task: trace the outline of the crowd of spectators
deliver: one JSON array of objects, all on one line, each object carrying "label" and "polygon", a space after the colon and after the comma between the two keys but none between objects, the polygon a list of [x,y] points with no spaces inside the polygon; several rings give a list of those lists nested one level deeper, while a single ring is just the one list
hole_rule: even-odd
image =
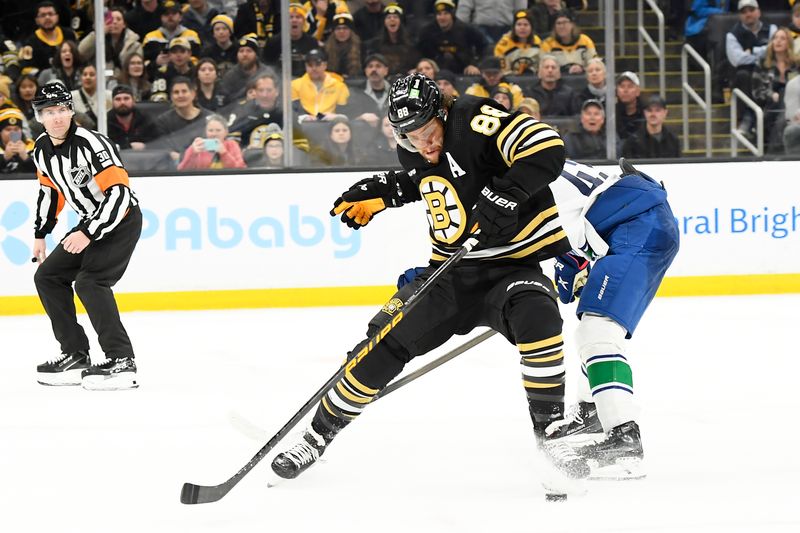
[{"label": "crowd of spectators", "polygon": [[[106,0],[105,29],[106,87],[98,87],[94,55],[98,45],[93,28],[93,3],[85,0],[46,0],[33,5],[18,1],[4,14],[0,42],[0,127],[1,172],[26,170],[30,163],[25,150],[42,131],[30,104],[38,86],[59,79],[72,91],[77,122],[94,129],[102,112],[107,114],[108,136],[124,150],[123,157],[144,165],[157,163],[172,169],[244,168],[279,168],[285,151],[292,150],[295,164],[315,166],[363,166],[396,164],[396,142],[385,119],[390,81],[415,70],[435,79],[443,92],[453,95],[468,94],[492,98],[511,111],[519,109],[562,129],[570,158],[606,159],[606,115],[615,112],[618,153],[633,158],[680,156],[680,143],[665,123],[669,107],[663,98],[641,92],[640,73],[625,71],[608,81],[605,65],[590,37],[579,28],[577,14],[587,7],[587,0],[400,0],[395,4],[377,0],[315,0],[289,4],[289,35],[291,50],[291,110],[282,108],[280,2],[272,0]],[[757,0],[685,1],[670,31],[685,32],[685,40],[703,52],[718,44],[724,51],[714,84],[742,89],[765,109],[770,151],[799,151],[800,121],[797,77],[800,59],[800,2],[761,0],[769,11],[784,11],[791,24],[763,24]],[[709,43],[708,17],[729,11],[738,16],[722,43]],[[746,135],[752,135],[754,116],[745,110],[738,125]],[[605,102],[608,82],[616,87],[616,102]],[[293,121],[293,139],[283,135],[286,120]],[[150,157],[155,150],[166,157]]]}]

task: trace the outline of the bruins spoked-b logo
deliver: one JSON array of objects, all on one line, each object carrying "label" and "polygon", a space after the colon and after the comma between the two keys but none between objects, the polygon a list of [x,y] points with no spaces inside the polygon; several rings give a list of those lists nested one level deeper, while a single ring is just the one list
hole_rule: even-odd
[{"label": "bruins spoked-b logo", "polygon": [[467,220],[467,215],[453,185],[443,177],[437,176],[427,176],[421,180],[419,188],[423,198],[427,204],[426,212],[431,230],[431,234],[436,241],[449,244],[455,242],[463,235]]},{"label": "bruins spoked-b logo", "polygon": [[72,183],[76,186],[80,187],[84,186],[88,183],[91,178],[91,171],[87,165],[82,165],[70,169],[69,172]]}]

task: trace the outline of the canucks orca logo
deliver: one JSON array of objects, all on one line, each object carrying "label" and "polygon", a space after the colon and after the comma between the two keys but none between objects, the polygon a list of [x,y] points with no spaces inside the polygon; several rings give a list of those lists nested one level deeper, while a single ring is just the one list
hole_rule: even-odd
[{"label": "canucks orca logo", "polygon": [[79,187],[86,185],[89,181],[91,177],[91,172],[87,165],[80,165],[79,167],[73,168],[69,170],[70,177],[73,184]]}]

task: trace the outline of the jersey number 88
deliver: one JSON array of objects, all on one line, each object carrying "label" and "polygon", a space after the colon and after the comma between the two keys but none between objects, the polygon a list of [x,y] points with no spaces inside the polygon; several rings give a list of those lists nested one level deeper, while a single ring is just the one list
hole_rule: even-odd
[{"label": "jersey number 88", "polygon": [[470,127],[475,131],[484,135],[489,136],[493,135],[496,132],[500,125],[500,119],[509,116],[509,113],[497,109],[488,105],[484,105],[480,108],[481,114],[474,116],[470,123]]}]

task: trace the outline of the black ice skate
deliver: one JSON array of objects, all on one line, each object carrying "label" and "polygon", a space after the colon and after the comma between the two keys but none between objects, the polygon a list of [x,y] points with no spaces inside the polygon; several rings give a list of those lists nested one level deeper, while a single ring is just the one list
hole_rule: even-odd
[{"label": "black ice skate", "polygon": [[580,443],[593,443],[597,442],[603,438],[603,429],[597,414],[597,409],[594,403],[580,401],[571,407],[564,418],[551,423],[545,430],[544,435],[547,440],[565,438],[571,443],[575,444]]},{"label": "black ice skate", "polygon": [[611,429],[605,440],[577,449],[578,453],[587,460],[591,468],[590,479],[639,479],[646,476],[643,465],[643,451],[639,428],[636,422],[630,421]]},{"label": "black ice skate", "polygon": [[273,471],[279,478],[286,479],[294,479],[307,469],[317,462],[326,449],[327,444],[324,438],[310,427],[305,430],[296,443],[287,450],[278,454],[273,460],[271,466]]},{"label": "black ice skate", "polygon": [[107,359],[100,363],[91,366],[82,372],[82,385],[84,389],[91,390],[117,390],[138,388],[136,365],[133,358],[129,357],[120,357],[122,358]]},{"label": "black ice skate", "polygon": [[80,385],[82,372],[90,366],[89,353],[83,349],[75,352],[63,353],[55,359],[46,362],[37,366],[37,380],[40,384],[53,386],[76,385]]}]

